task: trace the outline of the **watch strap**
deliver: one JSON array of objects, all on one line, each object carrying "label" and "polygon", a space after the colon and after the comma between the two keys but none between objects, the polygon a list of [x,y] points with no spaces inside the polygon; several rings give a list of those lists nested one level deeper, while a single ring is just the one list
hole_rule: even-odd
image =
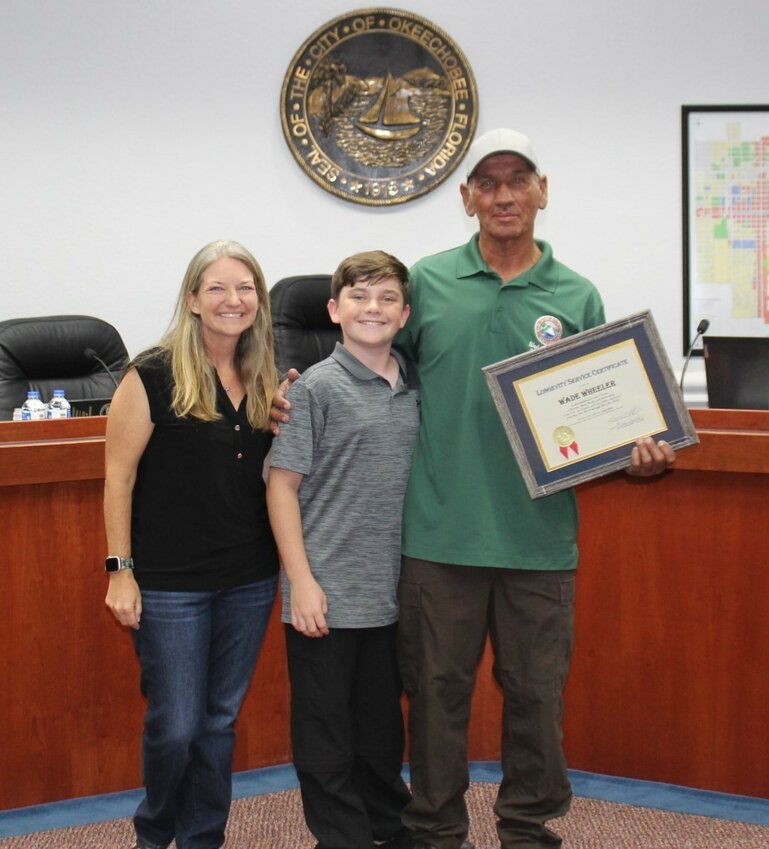
[{"label": "watch strap", "polygon": [[118,556],[108,556],[105,560],[105,572],[110,573],[128,570],[133,570],[134,566],[132,557],[125,558]]}]

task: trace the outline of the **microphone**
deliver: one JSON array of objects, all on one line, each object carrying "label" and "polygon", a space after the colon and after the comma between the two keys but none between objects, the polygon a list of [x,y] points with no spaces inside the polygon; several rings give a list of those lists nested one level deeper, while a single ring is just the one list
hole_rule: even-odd
[{"label": "microphone", "polygon": [[682,371],[679,386],[679,387],[683,393],[683,389],[684,377],[696,343],[701,336],[709,329],[710,323],[708,319],[702,319],[697,326],[696,330],[696,334],[689,348]]},{"label": "microphone", "polygon": [[102,359],[97,354],[92,348],[88,347],[84,349],[83,354],[87,359],[93,359],[98,362],[110,377],[116,389],[118,386],[118,382],[110,369]]}]

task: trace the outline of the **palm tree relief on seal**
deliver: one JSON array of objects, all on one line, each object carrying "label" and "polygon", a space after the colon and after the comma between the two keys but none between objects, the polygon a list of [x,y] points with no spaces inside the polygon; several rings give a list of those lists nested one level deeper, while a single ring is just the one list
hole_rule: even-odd
[{"label": "palm tree relief on seal", "polygon": [[392,10],[366,10],[333,20],[312,35],[296,54],[285,77],[281,97],[283,131],[293,155],[306,173],[327,191],[354,202],[375,205],[401,203],[423,195],[444,180],[459,163],[471,141],[476,125],[477,97],[473,75],[463,55],[444,33],[427,20]]}]

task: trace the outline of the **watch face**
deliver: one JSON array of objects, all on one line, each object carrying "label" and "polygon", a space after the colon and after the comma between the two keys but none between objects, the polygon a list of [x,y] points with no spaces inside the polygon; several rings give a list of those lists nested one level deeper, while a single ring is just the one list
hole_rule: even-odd
[{"label": "watch face", "polygon": [[105,561],[105,572],[115,572],[133,568],[132,558],[122,558],[118,556],[108,556]]}]

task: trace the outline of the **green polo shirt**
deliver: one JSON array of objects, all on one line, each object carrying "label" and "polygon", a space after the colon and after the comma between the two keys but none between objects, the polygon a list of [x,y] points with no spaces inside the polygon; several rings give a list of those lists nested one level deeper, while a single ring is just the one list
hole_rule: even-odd
[{"label": "green polo shirt", "polygon": [[573,491],[565,491],[537,500],[530,499],[481,370],[482,367],[539,346],[535,326],[542,316],[554,316],[561,324],[563,338],[605,322],[602,298],[591,283],[554,259],[550,245],[537,241],[543,255],[533,268],[506,284],[482,259],[476,234],[466,245],[420,260],[411,271],[411,316],[395,342],[417,362],[421,384],[421,422],[404,508],[403,553],[411,557],[452,564],[546,570],[576,568],[577,511]]}]

